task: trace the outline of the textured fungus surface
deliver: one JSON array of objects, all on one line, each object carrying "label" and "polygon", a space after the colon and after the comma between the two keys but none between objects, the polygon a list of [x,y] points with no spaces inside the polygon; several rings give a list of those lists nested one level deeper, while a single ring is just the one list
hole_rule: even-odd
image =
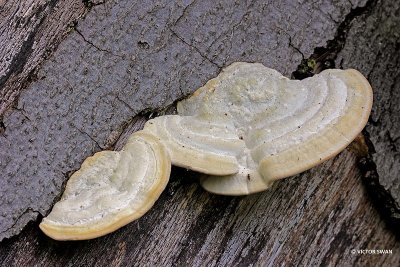
[{"label": "textured fungus surface", "polygon": [[231,120],[227,119],[223,120],[219,120],[216,118],[199,118],[192,116],[169,115],[156,118],[149,121],[145,124],[145,130],[150,132],[160,140],[166,147],[169,152],[173,164],[177,166],[197,171],[203,173],[217,175],[227,175],[237,173],[239,169],[237,158],[241,152],[245,149],[245,144],[239,137],[235,128]]},{"label": "textured fungus surface", "polygon": [[[239,173],[223,177],[211,177],[202,179],[202,185],[205,189],[215,193],[231,195],[247,194],[262,191],[268,188],[272,181],[300,173],[336,155],[348,145],[364,127],[367,122],[372,104],[372,90],[367,80],[357,70],[327,70],[313,77],[302,81],[290,80],[276,71],[255,63],[234,63],[228,67],[216,78],[211,80],[203,87],[199,89],[188,99],[178,103],[178,114],[185,115],[220,124],[229,123],[236,134],[236,148],[222,151],[225,155],[236,157],[239,164]],[[184,124],[179,127],[165,121],[163,127],[169,128],[169,137],[173,137],[176,142],[186,141],[185,151],[191,149],[188,131],[193,131],[190,127],[198,122],[194,119],[191,124]],[[201,135],[208,135],[211,141],[214,133],[205,127]],[[202,150],[207,151],[209,145],[204,143]],[[233,136],[230,130],[228,136]]]},{"label": "textured fungus surface", "polygon": [[132,135],[125,146],[120,152],[110,151],[99,152],[85,160],[79,170],[72,175],[67,184],[61,200],[55,204],[50,214],[40,223],[40,228],[49,236],[58,240],[78,240],[95,238],[111,232],[140,217],[150,209],[163,191],[169,179],[171,166],[169,156],[163,146],[152,135],[139,131]]}]

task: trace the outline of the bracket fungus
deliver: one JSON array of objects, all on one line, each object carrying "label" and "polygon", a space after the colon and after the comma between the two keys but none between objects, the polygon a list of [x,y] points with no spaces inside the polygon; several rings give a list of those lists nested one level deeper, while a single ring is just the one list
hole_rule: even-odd
[{"label": "bracket fungus", "polygon": [[338,154],[359,134],[366,124],[372,107],[372,88],[362,74],[355,70],[326,70],[310,78],[302,80],[290,80],[276,71],[257,63],[243,63],[239,62],[231,65],[204,86],[200,88],[189,98],[178,103],[178,113],[183,116],[190,116],[210,119],[214,118],[220,121],[224,118],[228,122],[234,125],[238,138],[244,140],[245,148],[237,158],[239,169],[238,173],[221,177],[205,176],[201,181],[201,185],[208,191],[219,194],[230,195],[240,195],[253,193],[265,190],[276,180],[300,173]]},{"label": "bracket fungus", "polygon": [[148,121],[143,130],[132,135],[121,152],[106,151],[97,153],[85,161],[80,169],[70,178],[63,196],[39,226],[46,234],[55,239],[88,239],[106,234],[140,217],[152,206],[163,190],[169,178],[171,164],[205,173],[200,183],[207,191],[227,195],[243,195],[265,190],[276,180],[300,173],[338,154],[359,134],[367,122],[372,107],[372,90],[367,80],[357,70],[325,70],[319,74],[301,81],[288,79],[276,71],[257,63],[238,62],[227,67],[215,78],[209,81],[189,98],[178,103],[178,115],[162,116]]},{"label": "bracket fungus", "polygon": [[167,149],[171,157],[172,164],[181,167],[197,171],[202,173],[221,176],[223,175],[236,174],[239,170],[239,164],[237,160],[238,156],[245,147],[244,142],[237,137],[236,131],[234,125],[229,121],[208,120],[191,116],[167,115],[150,120],[146,123],[144,129],[157,136]]},{"label": "bracket fungus", "polygon": [[85,160],[79,170],[72,175],[68,182],[64,193],[60,201],[55,204],[51,212],[39,225],[42,231],[51,238],[58,240],[80,240],[89,239],[101,236],[116,230],[134,220],[140,217],[150,209],[163,191],[169,179],[171,165],[169,157],[163,145],[158,142],[156,138],[147,133],[141,131],[132,135],[125,146],[120,152],[108,151],[99,152]]}]

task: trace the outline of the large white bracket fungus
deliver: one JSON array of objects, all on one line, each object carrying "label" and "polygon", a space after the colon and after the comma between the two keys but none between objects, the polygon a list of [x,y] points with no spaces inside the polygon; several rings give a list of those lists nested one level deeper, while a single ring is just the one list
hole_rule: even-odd
[{"label": "large white bracket fungus", "polygon": [[206,190],[217,194],[234,195],[248,194],[265,190],[276,180],[300,173],[334,156],[344,149],[361,131],[367,122],[372,106],[372,90],[367,80],[357,70],[325,70],[319,74],[301,81],[288,79],[276,71],[257,63],[233,63],[215,78],[199,89],[189,98],[178,103],[178,113],[183,116],[189,116],[211,120],[215,118],[220,122],[225,118],[229,125],[233,123],[238,139],[243,139],[245,147],[237,157],[239,173],[221,177],[209,176],[202,179],[201,184]]},{"label": "large white bracket fungus", "polygon": [[50,214],[43,220],[39,226],[45,234],[57,240],[80,240],[89,239],[101,236],[116,230],[143,215],[151,208],[164,189],[169,179],[171,164],[168,153],[155,137],[147,133],[141,131],[132,135],[125,146],[120,152],[108,151],[99,152],[85,160],[80,169],[72,175],[68,182],[64,193],[60,201],[55,204]]},{"label": "large white bracket fungus", "polygon": [[200,184],[209,192],[227,195],[244,195],[265,190],[276,180],[300,173],[338,154],[359,134],[367,122],[372,107],[372,90],[367,80],[357,70],[326,70],[315,76],[301,81],[288,79],[276,71],[257,63],[234,63],[225,69],[215,78],[199,89],[189,98],[178,103],[178,115],[162,116],[147,122],[143,131],[133,134],[121,152],[104,151],[86,159],[80,170],[73,174],[61,199],[40,225],[41,229],[52,238],[61,240],[94,238],[115,230],[144,214],[152,206],[163,190],[169,177],[171,164],[206,173]]}]

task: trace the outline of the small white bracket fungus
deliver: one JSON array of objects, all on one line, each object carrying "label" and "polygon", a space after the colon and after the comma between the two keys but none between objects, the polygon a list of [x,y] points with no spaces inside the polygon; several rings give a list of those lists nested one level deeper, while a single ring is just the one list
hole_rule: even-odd
[{"label": "small white bracket fungus", "polygon": [[372,90],[367,80],[357,70],[326,70],[315,76],[301,81],[288,79],[276,71],[257,63],[239,63],[231,65],[204,86],[200,88],[189,98],[178,103],[178,113],[183,116],[191,116],[210,120],[224,118],[234,127],[238,139],[243,139],[245,147],[237,156],[239,167],[239,173],[221,177],[207,176],[202,179],[201,184],[208,191],[219,194],[232,195],[248,194],[265,190],[276,180],[300,173],[334,156],[344,149],[358,134],[367,122],[372,106]]},{"label": "small white bracket fungus", "polygon": [[51,238],[58,240],[81,240],[95,238],[111,232],[140,217],[151,208],[165,187],[169,179],[171,164],[168,153],[155,137],[143,131],[132,134],[125,146],[120,152],[110,151],[99,152],[85,160],[80,169],[71,176],[68,182],[64,193],[60,201],[55,204],[51,212],[39,225],[42,231]]}]

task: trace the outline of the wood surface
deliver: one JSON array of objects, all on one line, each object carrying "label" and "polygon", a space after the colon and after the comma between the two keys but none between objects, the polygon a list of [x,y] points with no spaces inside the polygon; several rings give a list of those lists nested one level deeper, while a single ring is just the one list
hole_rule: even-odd
[{"label": "wood surface", "polygon": [[46,1],[29,0],[25,1],[9,1],[5,0],[0,2],[0,42],[1,46],[0,57],[0,116],[2,116],[18,97],[21,89],[27,86],[33,78],[35,70],[51,53],[71,28],[71,23],[85,14],[85,5],[78,0],[68,1],[60,1],[56,0]]},{"label": "wood surface", "polygon": [[[400,4],[396,1],[298,1],[256,1],[252,2],[210,1],[141,3],[121,0],[97,4],[89,1],[77,2],[75,8],[67,8],[70,4],[53,1],[0,2],[0,44],[7,48],[0,52],[0,81],[2,114],[0,128],[0,234],[0,266],[400,266],[399,207],[397,202],[399,169],[398,139],[399,105],[399,20]],[[357,68],[368,78],[374,89],[375,100],[372,118],[365,131],[369,152],[361,139],[336,157],[302,174],[276,182],[268,191],[242,197],[217,196],[206,192],[197,184],[198,174],[179,168],[173,168],[170,183],[154,206],[145,216],[109,235],[93,240],[74,242],[55,242],[39,231],[38,224],[60,195],[67,179],[87,156],[104,149],[120,149],[130,134],[141,128],[149,117],[174,112],[174,102],[192,92],[218,73],[221,68],[235,61],[256,61],[277,69],[287,76],[304,78],[328,67]],[[42,17],[69,18],[50,20],[41,26],[42,42],[23,43],[35,32],[35,19]],[[33,16],[22,30],[15,26],[22,10],[31,10]],[[377,255],[353,253],[353,250],[379,249],[392,250],[390,254]],[[16,60],[25,60],[24,67],[17,68],[3,60],[8,55]],[[66,24],[73,27],[66,35]],[[43,58],[46,48],[51,52]]]}]

